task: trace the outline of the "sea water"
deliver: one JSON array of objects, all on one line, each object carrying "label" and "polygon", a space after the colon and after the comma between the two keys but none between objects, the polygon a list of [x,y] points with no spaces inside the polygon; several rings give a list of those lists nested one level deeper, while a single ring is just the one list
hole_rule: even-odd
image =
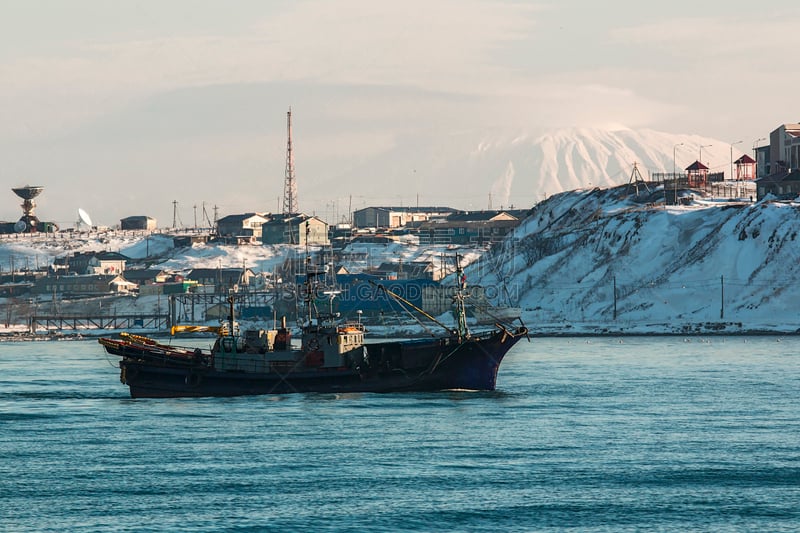
[{"label": "sea water", "polygon": [[798,531],[800,520],[800,338],[757,337],[663,338],[564,338],[523,340],[507,357],[498,376],[498,391],[385,394],[307,394],[230,398],[132,400],[118,378],[117,362],[94,341],[0,343],[0,531],[533,531],[537,530],[630,531]]}]

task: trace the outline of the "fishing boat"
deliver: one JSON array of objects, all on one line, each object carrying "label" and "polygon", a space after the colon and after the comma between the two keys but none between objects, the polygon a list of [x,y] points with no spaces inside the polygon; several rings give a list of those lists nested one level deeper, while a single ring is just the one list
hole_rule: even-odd
[{"label": "fishing boat", "polygon": [[[312,392],[330,393],[464,390],[494,390],[500,364],[508,351],[528,332],[524,325],[513,327],[497,323],[493,329],[479,333],[470,333],[464,311],[466,294],[463,273],[459,268],[459,286],[454,295],[455,328],[451,329],[430,316],[426,316],[446,329],[444,335],[422,339],[391,339],[374,342],[366,342],[366,327],[359,321],[341,321],[334,312],[323,313],[311,313],[316,293],[312,283],[317,273],[307,272],[305,300],[309,311],[300,329],[299,343],[295,343],[284,319],[279,327],[271,330],[248,330],[241,333],[234,317],[234,298],[229,296],[229,317],[221,326],[174,326],[171,333],[208,331],[218,335],[211,349],[183,347],[162,343],[148,337],[122,332],[118,338],[102,338],[98,340],[108,353],[120,357],[120,381],[129,387],[132,398],[197,397],[211,396],[215,397]],[[380,286],[390,296],[413,306],[398,295]],[[337,291],[324,291],[332,303]]]}]

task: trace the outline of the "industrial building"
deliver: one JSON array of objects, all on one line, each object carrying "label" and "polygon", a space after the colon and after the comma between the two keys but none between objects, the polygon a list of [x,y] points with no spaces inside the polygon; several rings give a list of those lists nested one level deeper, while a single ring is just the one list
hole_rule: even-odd
[{"label": "industrial building", "polygon": [[263,213],[249,212],[251,213],[233,214],[223,217],[217,221],[217,233],[220,237],[229,238],[244,238],[247,240],[260,241],[262,234],[262,225],[270,221],[272,217],[267,213]]},{"label": "industrial building", "polygon": [[357,228],[396,228],[404,226],[412,222],[417,222],[426,221],[435,218],[444,218],[456,211],[455,209],[447,207],[367,207],[353,212],[353,225]]},{"label": "industrial building", "polygon": [[156,219],[148,216],[139,215],[137,216],[130,216],[120,220],[120,228],[123,230],[141,230],[152,231],[157,228],[157,223]]},{"label": "industrial building", "polygon": [[269,222],[262,225],[262,243],[267,244],[283,244],[314,245],[327,246],[329,242],[328,224],[315,216],[311,216],[302,214],[277,215]]}]

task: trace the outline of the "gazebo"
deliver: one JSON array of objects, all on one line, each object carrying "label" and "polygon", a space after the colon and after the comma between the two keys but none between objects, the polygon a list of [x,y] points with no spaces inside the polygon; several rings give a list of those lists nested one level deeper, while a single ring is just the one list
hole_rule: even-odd
[{"label": "gazebo", "polygon": [[709,167],[698,161],[696,161],[686,168],[688,185],[690,187],[705,187],[707,183],[708,173]]},{"label": "gazebo", "polygon": [[746,153],[734,162],[735,166],[735,179],[740,181],[745,180],[756,180],[756,161]]}]

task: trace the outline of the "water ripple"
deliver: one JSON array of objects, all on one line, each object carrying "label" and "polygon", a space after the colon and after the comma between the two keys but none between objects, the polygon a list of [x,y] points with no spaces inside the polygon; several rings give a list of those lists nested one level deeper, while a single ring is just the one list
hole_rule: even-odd
[{"label": "water ripple", "polygon": [[616,531],[740,530],[791,531],[800,519],[800,420],[795,397],[800,378],[799,339],[750,338],[748,343],[716,342],[700,347],[664,337],[622,344],[599,338],[590,343],[541,338],[512,352],[498,374],[499,391],[384,394],[305,394],[233,398],[133,400],[94,342],[16,344],[0,356],[0,530],[73,531],[495,531],[565,530]]}]

